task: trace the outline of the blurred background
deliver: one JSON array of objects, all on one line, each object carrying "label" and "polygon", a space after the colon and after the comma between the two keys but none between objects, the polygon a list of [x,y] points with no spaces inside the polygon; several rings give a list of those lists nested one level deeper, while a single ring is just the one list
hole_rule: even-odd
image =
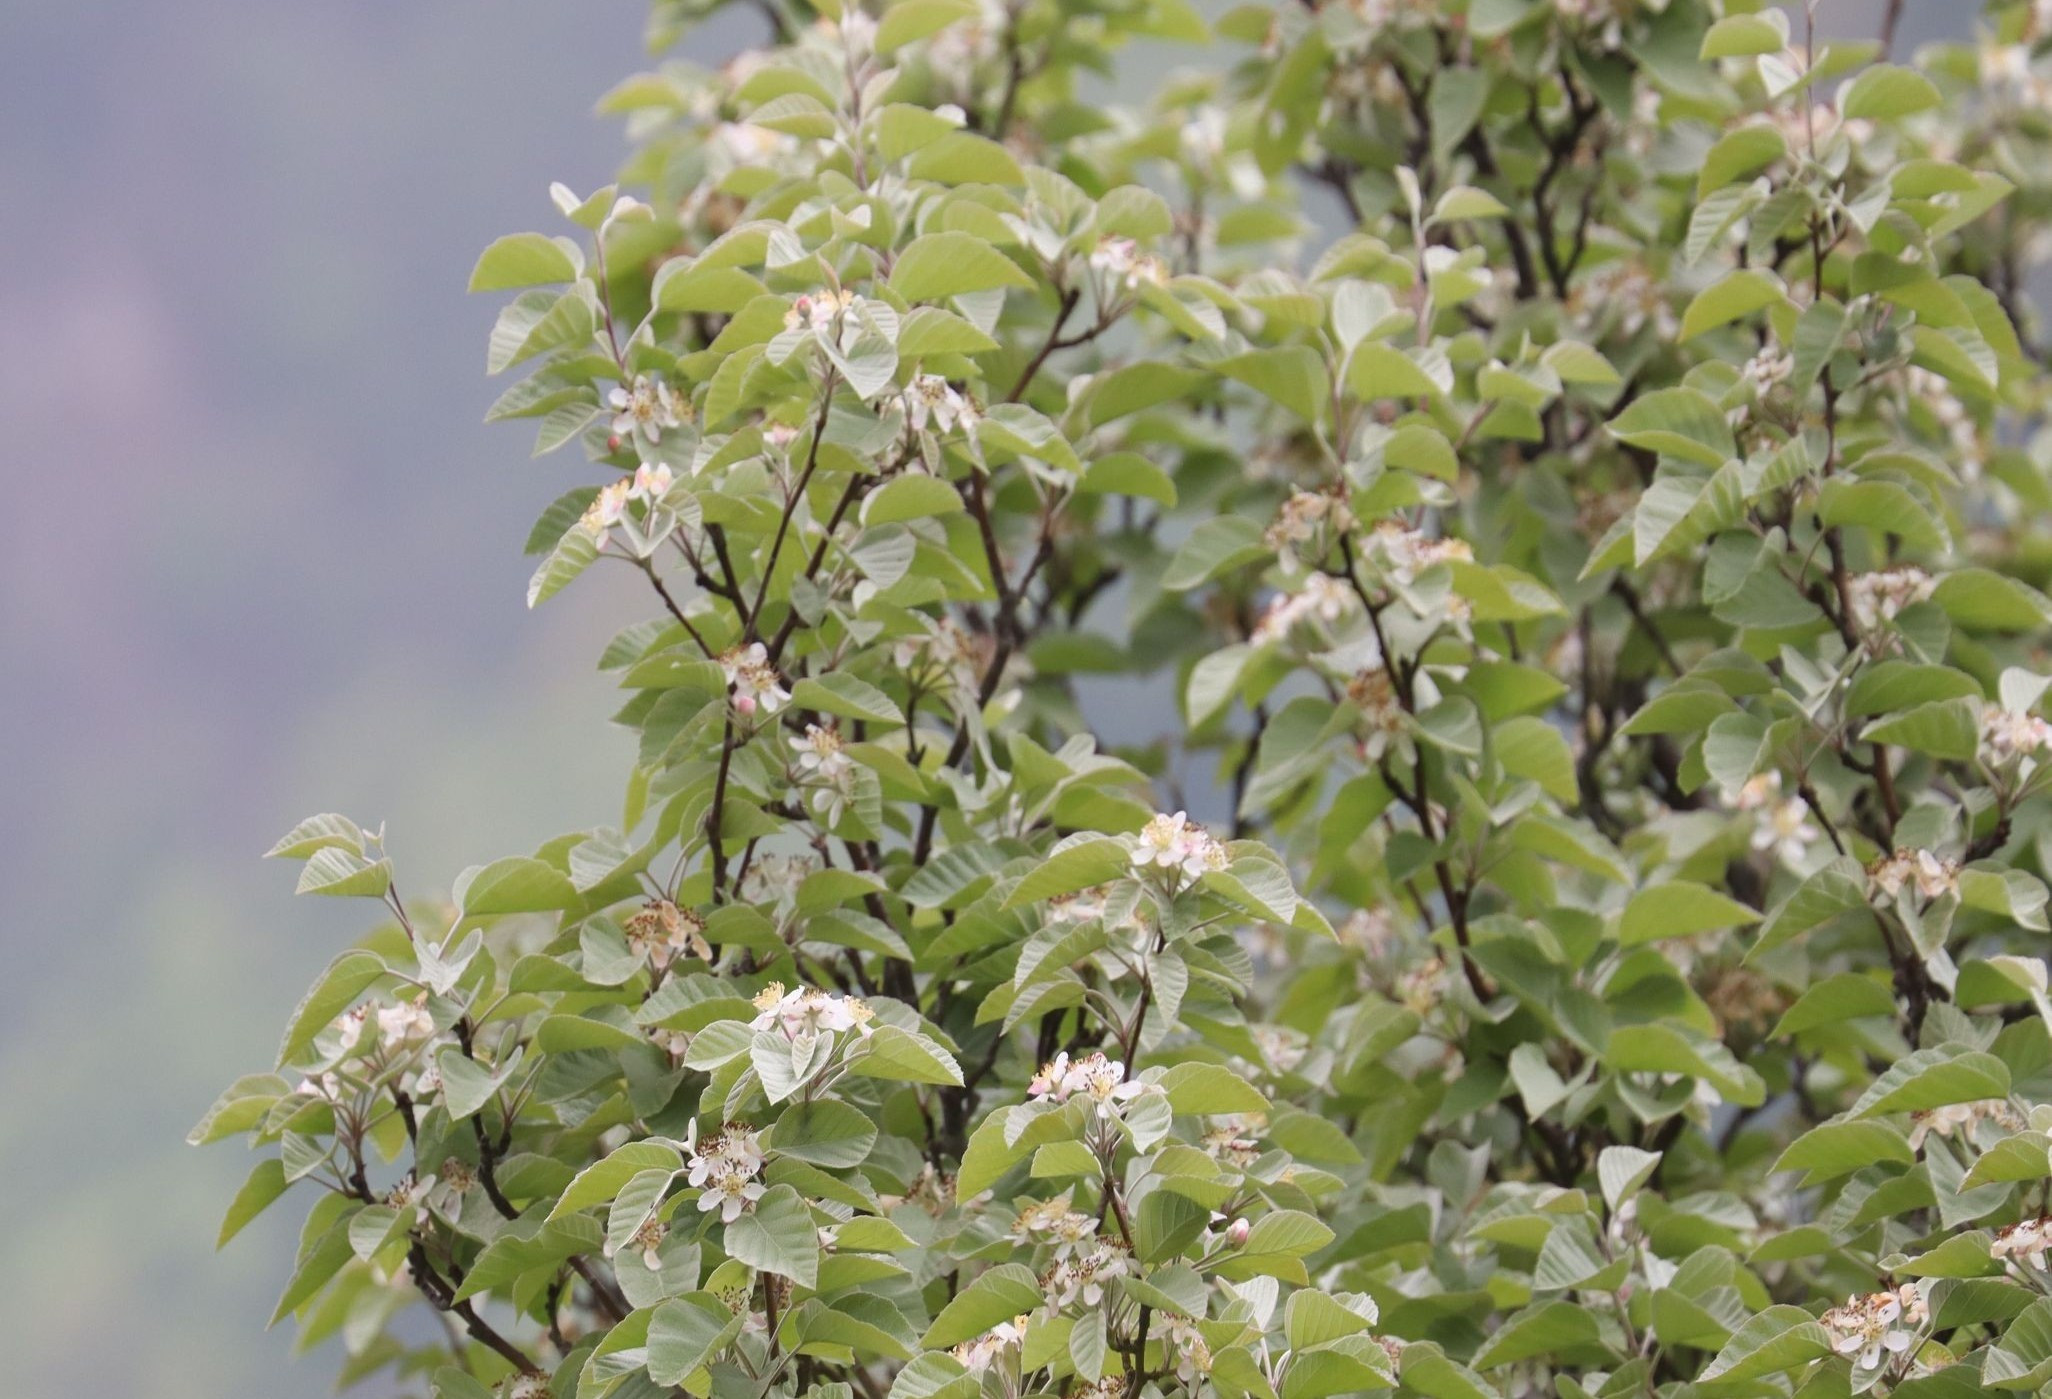
[{"label": "blurred background", "polygon": [[[184,0],[14,0],[0,8],[0,462],[10,508],[0,514],[0,1334],[12,1393],[41,1396],[310,1396],[329,1392],[334,1357],[292,1360],[290,1328],[262,1329],[288,1270],[298,1218],[283,1205],[216,1256],[218,1219],[250,1164],[236,1145],[189,1150],[183,1133],[235,1074],[268,1068],[288,1008],[367,913],[290,896],[296,869],[256,858],[294,820],[323,809],[387,824],[403,888],[426,893],[473,864],[615,816],[631,746],[604,724],[615,698],[591,668],[604,635],[643,610],[640,597],[583,586],[529,615],[521,545],[533,516],[574,478],[570,460],[528,461],[529,425],[479,426],[498,388],[483,377],[484,341],[499,298],[463,296],[475,253],[500,232],[557,228],[546,184],[604,185],[626,148],[593,99],[644,61],[639,0]],[[1976,6],[1909,0],[1900,49],[1970,26]],[[1823,0],[1828,31],[1871,35],[1879,0]],[[743,21],[700,33],[690,56],[716,62],[753,31]]]}]

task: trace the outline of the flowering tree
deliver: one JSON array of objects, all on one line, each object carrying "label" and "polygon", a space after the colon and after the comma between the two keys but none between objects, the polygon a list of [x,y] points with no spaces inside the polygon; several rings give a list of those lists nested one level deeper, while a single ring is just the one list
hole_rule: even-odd
[{"label": "flowering tree", "polygon": [[[277,1316],[345,1344],[349,1379],[387,1372],[444,1397],[1307,1399],[1388,1388],[1428,1397],[2034,1392],[2052,1379],[2052,1003],[2047,1000],[2047,680],[2052,452],[2035,432],[2049,386],[2019,291],[2052,207],[2046,5],[1991,5],[1977,50],[1830,44],[1748,0],[1284,0],[1203,19],[1183,0],[899,0],[878,12],[762,0],[773,42],[712,72],[675,60],[610,95],[639,138],[631,196],[554,190],[564,232],[504,237],[482,255],[472,286],[515,294],[490,337],[491,370],[528,369],[494,410],[591,459],[534,529],[533,605],[598,567],[641,574],[649,606],[601,651],[639,745],[620,820],[463,873],[447,903],[403,897],[383,832],[325,814],[280,841],[306,893],[370,899],[387,919],[336,960],[292,1016],[274,1071],[239,1080],[193,1134],[263,1147],[223,1238],[287,1193],[312,1203]],[[1116,750],[1094,738],[1084,676],[1158,676],[1160,740]],[[1094,74],[1134,79],[1173,44],[1214,51],[1141,101],[1100,110]],[[715,5],[658,0],[659,48]]]}]

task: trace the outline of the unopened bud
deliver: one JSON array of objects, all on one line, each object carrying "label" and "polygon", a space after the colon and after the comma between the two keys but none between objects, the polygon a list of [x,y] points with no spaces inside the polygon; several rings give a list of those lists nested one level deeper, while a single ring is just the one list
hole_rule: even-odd
[{"label": "unopened bud", "polygon": [[1231,1222],[1226,1232],[1226,1240],[1230,1247],[1239,1248],[1245,1245],[1251,1232],[1250,1222],[1244,1218],[1238,1218]]}]

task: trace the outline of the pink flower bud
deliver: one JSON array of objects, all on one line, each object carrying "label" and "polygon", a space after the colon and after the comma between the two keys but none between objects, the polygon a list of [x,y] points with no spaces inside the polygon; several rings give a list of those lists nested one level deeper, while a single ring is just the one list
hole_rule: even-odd
[{"label": "pink flower bud", "polygon": [[736,698],[735,707],[738,712],[745,716],[753,714],[757,707],[757,699],[751,695],[744,695]]},{"label": "pink flower bud", "polygon": [[1230,1247],[1237,1248],[1244,1246],[1251,1232],[1250,1222],[1244,1218],[1239,1218],[1232,1221],[1226,1232],[1226,1239]]}]

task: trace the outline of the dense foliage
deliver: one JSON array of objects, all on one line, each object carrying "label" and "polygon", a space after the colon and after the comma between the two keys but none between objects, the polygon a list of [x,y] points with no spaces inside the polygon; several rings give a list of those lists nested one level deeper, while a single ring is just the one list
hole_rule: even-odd
[{"label": "dense foliage", "polygon": [[[650,613],[603,646],[638,747],[620,821],[462,874],[448,903],[402,897],[382,831],[321,815],[280,841],[308,893],[369,898],[390,915],[329,968],[291,1019],[274,1072],[241,1079],[193,1134],[263,1147],[222,1237],[287,1193],[312,1203],[278,1316],[347,1347],[346,1377],[480,1395],[853,1399],[1310,1399],[1389,1388],[1430,1398],[2038,1390],[2052,1378],[2052,1013],[2045,962],[2052,725],[2040,717],[2052,559],[2052,448],[2034,436],[2048,388],[2020,292],[2052,205],[2047,5],[1991,6],[1979,46],[1896,56],[1738,0],[1281,0],[1202,17],[1183,0],[897,0],[879,13],[762,0],[772,44],[712,70],[674,60],[609,95],[639,139],[626,195],[555,193],[565,232],[502,238],[477,264],[476,290],[515,293],[490,338],[491,370],[529,369],[494,409],[591,458],[534,531],[536,605],[598,566],[643,575]],[[716,6],[657,0],[658,48]],[[1208,43],[1137,101],[1127,86]]]}]

